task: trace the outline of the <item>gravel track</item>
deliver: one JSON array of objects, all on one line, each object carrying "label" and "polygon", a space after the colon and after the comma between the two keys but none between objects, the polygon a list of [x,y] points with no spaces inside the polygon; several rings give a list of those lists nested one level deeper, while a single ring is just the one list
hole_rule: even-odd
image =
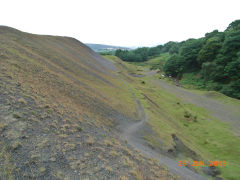
[{"label": "gravel track", "polygon": [[213,117],[226,123],[227,123],[231,124],[234,128],[235,130],[239,132],[240,124],[240,116],[239,112],[240,110],[239,106],[234,106],[229,104],[225,104],[218,101],[210,98],[203,95],[198,94],[191,91],[168,83],[162,80],[155,80],[154,83],[163,89],[163,90],[175,95],[176,96],[181,99],[186,103],[190,103],[208,110]]},{"label": "gravel track", "polygon": [[194,172],[186,167],[182,166],[178,166],[178,161],[172,159],[166,156],[156,152],[147,145],[146,144],[137,133],[139,131],[144,127],[147,120],[147,117],[143,108],[140,102],[130,88],[128,87],[126,82],[122,79],[122,81],[127,87],[131,93],[134,99],[137,104],[139,113],[141,114],[141,120],[136,122],[136,123],[131,124],[124,128],[120,135],[122,139],[127,141],[129,145],[130,145],[135,149],[139,151],[150,158],[153,158],[158,160],[160,164],[162,164],[166,166],[170,172],[171,172],[177,175],[182,179],[186,179],[189,180],[193,179],[198,180],[205,180],[206,178]]}]

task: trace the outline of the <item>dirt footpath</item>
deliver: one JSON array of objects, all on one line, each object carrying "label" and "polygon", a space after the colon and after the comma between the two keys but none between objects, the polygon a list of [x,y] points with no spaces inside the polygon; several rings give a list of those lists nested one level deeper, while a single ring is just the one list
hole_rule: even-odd
[{"label": "dirt footpath", "polygon": [[189,179],[201,180],[205,180],[206,178],[192,171],[186,167],[182,166],[178,166],[178,162],[177,161],[159,153],[150,148],[138,134],[138,132],[142,130],[143,126],[144,127],[147,120],[147,117],[143,108],[140,102],[136,97],[132,90],[128,87],[127,83],[119,76],[123,83],[128,88],[132,95],[138,107],[139,114],[141,114],[140,120],[135,123],[129,124],[125,127],[121,127],[122,131],[120,135],[121,139],[126,140],[128,143],[130,145],[135,149],[139,151],[148,157],[153,158],[159,161],[159,163],[165,165],[169,170],[171,172],[177,175],[182,179],[191,180]]}]

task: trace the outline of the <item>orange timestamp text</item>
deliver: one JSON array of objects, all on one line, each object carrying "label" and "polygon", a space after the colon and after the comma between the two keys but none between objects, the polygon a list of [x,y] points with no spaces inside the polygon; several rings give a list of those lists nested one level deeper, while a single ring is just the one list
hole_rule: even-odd
[{"label": "orange timestamp text", "polygon": [[[227,164],[227,162],[225,161],[211,161],[207,162],[203,161],[191,161],[193,162],[189,164],[192,166],[226,166]],[[179,165],[178,163],[178,166],[187,166],[188,164],[188,162],[184,161],[178,161]]]}]

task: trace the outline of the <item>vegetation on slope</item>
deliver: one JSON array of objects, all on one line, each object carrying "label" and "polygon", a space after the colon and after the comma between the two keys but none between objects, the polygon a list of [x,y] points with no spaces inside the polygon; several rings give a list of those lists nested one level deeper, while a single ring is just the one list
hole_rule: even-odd
[{"label": "vegetation on slope", "polygon": [[[190,39],[180,42],[171,42],[151,48],[139,48],[133,51],[127,51],[117,50],[115,54],[117,56],[125,61],[133,62],[139,62],[146,61],[152,58],[167,52],[171,55],[166,61],[163,69],[166,75],[174,77],[180,80],[183,79],[183,84],[192,84],[194,87],[218,91],[234,98],[240,98],[240,20],[237,20],[232,22],[224,32],[220,32],[217,30],[205,34],[205,37],[197,39]],[[192,74],[185,75],[190,72]],[[160,69],[163,67],[160,64]],[[187,80],[184,80],[186,76]]]}]

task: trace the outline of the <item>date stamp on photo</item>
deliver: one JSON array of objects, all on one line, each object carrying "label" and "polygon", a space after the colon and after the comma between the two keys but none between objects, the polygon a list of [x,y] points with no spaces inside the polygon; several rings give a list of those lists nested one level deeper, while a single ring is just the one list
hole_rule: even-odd
[{"label": "date stamp on photo", "polygon": [[179,165],[178,163],[178,166],[188,166],[186,165],[197,166],[203,167],[206,166],[216,166],[220,167],[223,166],[227,166],[227,162],[225,161],[192,161],[192,163],[189,163],[185,161],[178,161]]}]

